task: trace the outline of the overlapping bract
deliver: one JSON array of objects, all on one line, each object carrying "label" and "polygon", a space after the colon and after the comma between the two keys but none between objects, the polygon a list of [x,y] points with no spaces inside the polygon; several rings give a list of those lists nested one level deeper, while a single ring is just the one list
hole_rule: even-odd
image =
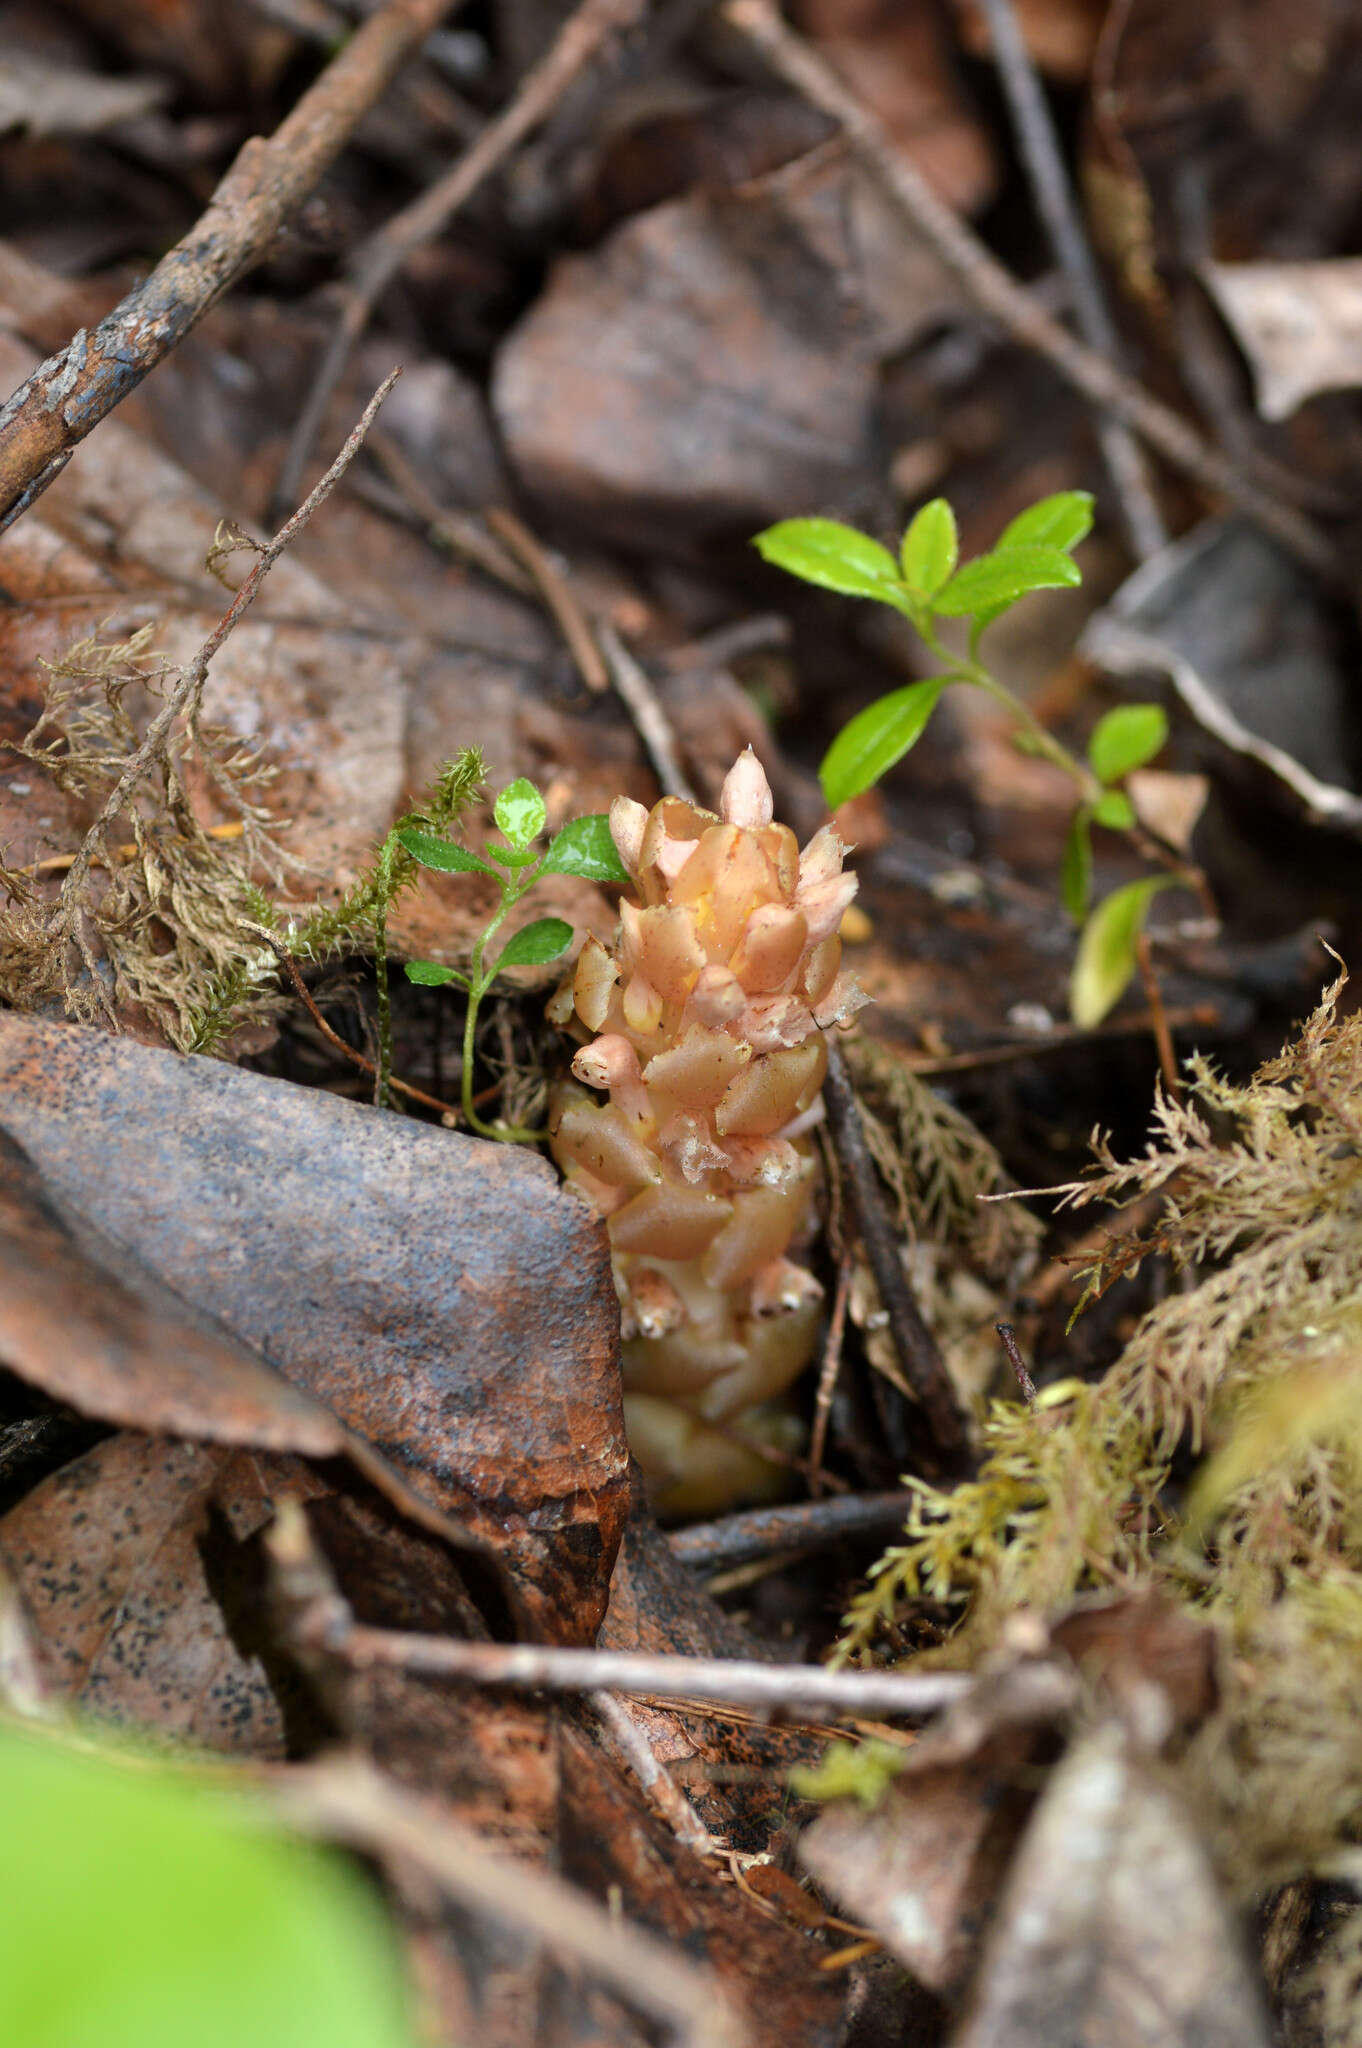
[{"label": "overlapping bract", "polygon": [[580,1088],[566,1087],[555,1106],[553,1149],[561,1167],[608,1221],[624,1321],[626,1410],[631,1444],[664,1511],[705,1511],[763,1490],[773,1468],[736,1439],[790,1443],[790,1421],[775,1404],[808,1360],[817,1329],[819,1284],[796,1258],[810,1234],[816,1161],[806,1133],[817,1120],[826,1056],[822,1028],[849,1019],[865,999],[841,967],[840,921],[857,888],[834,826],[822,827],[801,854],[789,829],[774,823],[767,777],[749,748],[726,778],[718,817],[673,797],[646,808],[623,798],[611,809],[611,834],[640,899],[624,901],[614,948],[589,939],[551,1014],[596,1034],[572,1062]]}]

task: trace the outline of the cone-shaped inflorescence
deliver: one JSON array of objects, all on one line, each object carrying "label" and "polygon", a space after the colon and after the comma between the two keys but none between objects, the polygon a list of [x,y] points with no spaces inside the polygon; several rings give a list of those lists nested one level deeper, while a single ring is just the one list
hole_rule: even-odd
[{"label": "cone-shaped inflorescence", "polygon": [[866,999],[841,969],[840,921],[856,890],[836,828],[824,825],[801,854],[789,829],[774,823],[766,774],[749,748],[725,780],[718,816],[672,797],[646,808],[625,798],[612,807],[610,830],[640,900],[625,900],[613,949],[589,939],[550,1014],[596,1035],[580,1051],[553,1113],[553,1154],[608,1223],[623,1317],[626,1415],[630,1440],[662,1512],[707,1512],[769,1490],[774,1467],[741,1441],[790,1448],[792,1425],[779,1400],[808,1361],[818,1329],[820,1285],[798,1260],[811,1235],[816,1157],[806,1134],[818,1118],[826,1055],[822,1028],[847,1021]]}]

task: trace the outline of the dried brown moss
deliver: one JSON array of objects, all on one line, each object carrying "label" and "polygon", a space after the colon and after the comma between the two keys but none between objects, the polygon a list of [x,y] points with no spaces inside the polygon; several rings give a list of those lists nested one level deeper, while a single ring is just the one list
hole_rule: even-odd
[{"label": "dried brown moss", "polygon": [[[956,1607],[959,1624],[935,1658],[964,1664],[997,1643],[1005,1617],[1024,1607],[1055,1616],[1084,1590],[1155,1586],[1218,1623],[1224,1644],[1222,1708],[1193,1741],[1181,1767],[1204,1812],[1221,1873],[1243,1898],[1352,1853],[1362,1822],[1362,1725],[1355,1710],[1362,1616],[1362,1015],[1339,1016],[1340,976],[1292,1043],[1244,1084],[1227,1083],[1204,1059],[1191,1062],[1188,1101],[1157,1100],[1153,1136],[1142,1158],[1121,1163],[1099,1142],[1095,1173],[1062,1192],[1072,1206],[1163,1192],[1163,1209],[1150,1230],[1111,1241],[1087,1279],[1097,1293],[1155,1251],[1170,1259],[1184,1282],[1146,1315],[1102,1381],[1050,1386],[1033,1409],[997,1402],[985,1422],[985,1455],[977,1479],[950,1491],[917,1486],[904,1540],[885,1554],[848,1616],[845,1655],[872,1654],[883,1631],[923,1599]],[[1174,1483],[1173,1453],[1203,1453],[1191,1493]]]}]

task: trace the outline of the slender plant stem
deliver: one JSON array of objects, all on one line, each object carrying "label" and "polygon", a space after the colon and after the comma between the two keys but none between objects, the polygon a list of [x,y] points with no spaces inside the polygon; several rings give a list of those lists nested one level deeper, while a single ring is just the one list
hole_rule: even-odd
[{"label": "slender plant stem", "polygon": [[507,1142],[546,1143],[550,1132],[505,1124],[490,1125],[480,1118],[473,1104],[473,1079],[476,1024],[482,998],[496,977],[496,967],[484,975],[483,962],[486,948],[511,910],[536,883],[541,869],[537,866],[528,872],[518,886],[503,882],[503,902],[472,949],[462,1053],[462,1108],[469,1127],[481,1136]]}]

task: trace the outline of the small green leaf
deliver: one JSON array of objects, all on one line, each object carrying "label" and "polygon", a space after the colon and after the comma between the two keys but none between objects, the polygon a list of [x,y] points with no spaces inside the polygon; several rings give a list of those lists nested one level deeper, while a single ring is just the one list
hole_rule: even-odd
[{"label": "small green leaf", "polygon": [[1092,855],[1088,808],[1080,805],[1073,818],[1061,860],[1060,879],[1061,898],[1069,915],[1077,924],[1081,924],[1086,914],[1092,885]]},{"label": "small green leaf", "polygon": [[1107,790],[1092,807],[1093,821],[1111,830],[1128,831],[1136,824],[1136,815],[1133,804],[1123,791]]},{"label": "small green leaf", "polygon": [[92,1749],[87,1736],[70,1742],[8,1726],[0,1732],[0,1881],[6,1906],[0,1924],[0,2011],[9,2048],[235,2048],[317,2043],[333,2048],[396,2048],[411,2040],[396,1944],[370,1885],[342,1858],[285,1838],[258,1822],[245,1796],[199,1781],[186,1758],[156,1764],[148,1753],[122,1762]]},{"label": "small green leaf", "polygon": [[403,847],[424,867],[443,872],[469,872],[494,873],[487,863],[467,849],[439,836],[422,831],[414,827],[402,826],[397,829],[396,836]]},{"label": "small green leaf", "polygon": [[1161,706],[1154,703],[1139,703],[1116,708],[1104,715],[1092,733],[1088,748],[1088,758],[1099,779],[1106,784],[1115,783],[1156,756],[1168,737],[1168,720]]},{"label": "small green leaf", "polygon": [[877,782],[919,739],[949,678],[939,677],[916,682],[876,700],[847,724],[832,743],[820,767],[820,778],[826,802],[833,810]]},{"label": "small green leaf", "polygon": [[455,982],[467,987],[467,978],[456,970],[435,962],[427,961],[411,961],[404,964],[407,979],[418,985],[436,987]]},{"label": "small green leaf", "polygon": [[881,544],[850,526],[823,517],[783,520],[755,537],[753,544],[765,560],[810,583],[844,594],[883,601],[905,611],[908,603],[893,557]]},{"label": "small green leaf", "polygon": [[1081,581],[1081,573],[1063,548],[1047,545],[1008,546],[965,564],[933,600],[933,608],[940,615],[954,617],[989,615],[994,618],[1023,596],[1040,589],[1077,586]]},{"label": "small green leaf", "polygon": [[572,940],[572,926],[560,918],[551,917],[537,920],[523,927],[513,935],[498,958],[494,972],[498,973],[511,966],[536,965],[549,961],[561,954]]},{"label": "small green leaf", "polygon": [[1092,1029],[1103,1020],[1124,992],[1136,969],[1138,940],[1154,896],[1162,889],[1173,885],[1172,877],[1160,876],[1129,883],[1104,899],[1087,921],[1080,936],[1070,983],[1070,1007],[1073,1020],[1081,1029]]},{"label": "small green leaf", "polygon": [[948,500],[937,498],[924,505],[914,517],[904,536],[901,549],[901,561],[904,580],[915,591],[930,599],[944,586],[954,572],[958,561],[958,541],[955,517]]},{"label": "small green leaf", "polygon": [[998,547],[1039,544],[1070,550],[1086,537],[1093,524],[1093,496],[1086,491],[1064,491],[1039,501],[1012,520],[997,543]]},{"label": "small green leaf", "polygon": [[518,778],[506,786],[495,799],[494,814],[498,826],[512,847],[523,852],[543,830],[546,818],[544,799],[534,784],[525,778]]},{"label": "small green leaf", "polygon": [[544,871],[568,874],[594,881],[626,884],[631,880],[616,851],[606,813],[583,815],[572,820],[554,836],[544,862]]},{"label": "small green leaf", "polygon": [[534,865],[538,856],[533,848],[519,849],[496,842],[489,841],[486,850],[489,859],[510,869],[520,869]]}]

